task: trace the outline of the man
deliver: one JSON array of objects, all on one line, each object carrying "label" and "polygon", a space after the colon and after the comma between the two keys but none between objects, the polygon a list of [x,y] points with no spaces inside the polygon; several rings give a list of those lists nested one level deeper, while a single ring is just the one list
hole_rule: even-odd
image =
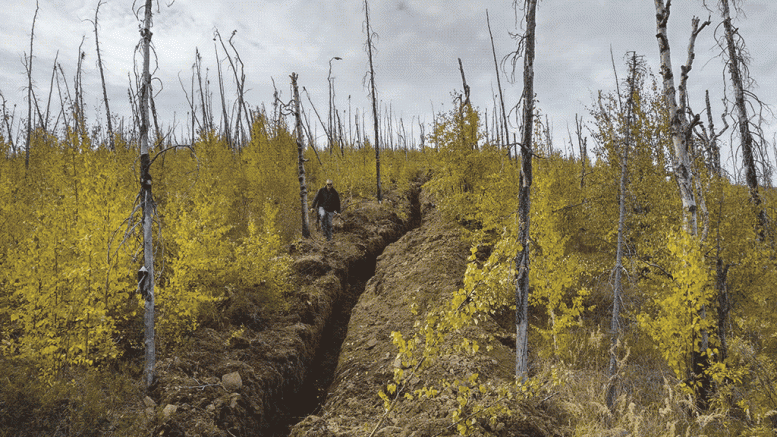
[{"label": "man", "polygon": [[330,179],[326,181],[326,186],[320,189],[315,196],[313,203],[313,208],[318,212],[318,216],[322,223],[322,229],[328,242],[332,240],[332,219],[334,214],[340,214],[340,200],[339,195],[333,186],[333,181]]}]

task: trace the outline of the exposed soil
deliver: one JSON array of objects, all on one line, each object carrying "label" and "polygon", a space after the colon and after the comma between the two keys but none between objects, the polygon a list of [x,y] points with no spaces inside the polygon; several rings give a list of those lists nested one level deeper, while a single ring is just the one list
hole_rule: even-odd
[{"label": "exposed soil", "polygon": [[[352,311],[346,338],[343,343],[337,368],[323,408],[296,425],[291,433],[293,437],[374,436],[433,436],[458,434],[451,415],[456,406],[456,399],[444,395],[433,399],[399,402],[385,419],[381,419],[384,412],[383,402],[377,395],[392,380],[398,349],[391,343],[391,331],[401,331],[407,338],[412,334],[414,323],[421,318],[412,314],[410,304],[415,304],[422,314],[428,309],[444,304],[462,285],[469,249],[462,239],[458,226],[442,219],[429,201],[422,201],[423,224],[387,248],[378,259],[375,274],[367,283],[365,291]],[[510,335],[494,320],[485,317],[478,325],[467,329],[460,334],[480,342],[483,350],[490,346],[491,351],[473,356],[463,354],[439,358],[436,364],[411,380],[408,392],[444,378],[464,378],[474,372],[479,374],[480,381],[496,383],[513,381],[514,343],[499,341]],[[531,422],[525,414],[503,415],[495,424],[482,420],[476,428],[475,435],[522,436],[538,436],[553,435],[541,411],[533,411]],[[516,412],[521,408],[515,403]]]},{"label": "exposed soil", "polygon": [[[167,356],[158,363],[159,381],[151,396],[158,406],[148,412],[156,415],[152,422],[154,435],[177,436],[339,436],[385,436],[420,436],[456,435],[456,428],[451,416],[457,402],[455,397],[443,396],[416,402],[400,402],[386,418],[378,392],[391,380],[396,362],[397,350],[389,337],[394,330],[409,336],[420,316],[411,314],[412,303],[422,312],[443,304],[461,286],[469,250],[456,225],[443,220],[417,186],[405,196],[389,196],[381,205],[369,200],[350,206],[335,224],[335,240],[328,244],[318,232],[312,239],[299,241],[290,247],[298,287],[288,311],[272,316],[257,310],[256,316],[243,311],[233,316],[247,329],[236,335],[228,329],[200,328],[193,343],[182,349],[193,352]],[[409,392],[431,381],[479,373],[481,381],[497,384],[513,380],[514,347],[506,330],[490,317],[461,334],[479,341],[487,354],[448,356],[410,382]],[[542,410],[525,414],[525,406],[514,405],[516,414],[502,415],[497,422],[479,421],[474,435],[521,436],[552,436],[553,422]],[[235,371],[240,379],[235,385]]]},{"label": "exposed soil", "polygon": [[334,240],[327,243],[317,231],[311,239],[297,241],[288,248],[294,259],[293,268],[296,286],[287,310],[279,313],[262,310],[262,302],[252,302],[250,296],[234,296],[221,305],[220,311],[229,318],[224,326],[205,327],[198,330],[191,342],[159,359],[157,364],[158,380],[146,401],[153,435],[178,436],[275,436],[288,435],[290,426],[301,418],[318,410],[337,363],[339,347],[344,338],[350,311],[364,288],[364,284],[374,273],[376,259],[387,246],[421,222],[418,201],[419,186],[404,195],[388,194],[382,204],[369,200],[351,204],[335,222]]}]

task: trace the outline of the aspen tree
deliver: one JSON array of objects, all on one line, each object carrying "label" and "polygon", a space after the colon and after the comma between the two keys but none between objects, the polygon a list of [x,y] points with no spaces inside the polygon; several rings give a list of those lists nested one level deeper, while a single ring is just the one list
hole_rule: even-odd
[{"label": "aspen tree", "polygon": [[[698,232],[697,225],[697,205],[694,193],[693,171],[691,162],[690,145],[693,128],[699,121],[698,114],[689,120],[687,114],[691,112],[688,107],[687,82],[695,55],[694,50],[696,38],[703,29],[710,24],[709,19],[700,25],[699,17],[692,18],[692,30],[687,51],[687,61],[681,68],[681,75],[678,88],[676,90],[671,61],[671,54],[667,31],[667,25],[670,14],[671,0],[655,0],[657,32],[656,36],[658,41],[664,90],[664,99],[670,122],[670,131],[674,150],[673,163],[674,174],[679,188],[682,205],[684,234],[690,237],[696,237]],[[705,329],[701,333],[702,346],[693,349],[689,375],[694,383],[701,383],[697,386],[698,401],[702,407],[706,400],[710,382],[709,376],[703,374],[709,363],[709,357],[702,356],[707,347],[707,333]],[[705,319],[705,310],[703,305],[697,314],[700,319]]]},{"label": "aspen tree", "polygon": [[692,21],[692,32],[689,43],[686,63],[681,68],[681,76],[678,90],[675,85],[671,59],[671,53],[667,31],[667,25],[670,14],[671,0],[654,0],[656,9],[657,37],[660,54],[661,66],[661,75],[663,79],[665,105],[669,114],[670,128],[674,151],[673,168],[676,180],[678,184],[683,208],[683,219],[685,232],[695,236],[697,232],[697,207],[693,191],[693,177],[689,149],[689,143],[693,126],[698,122],[698,118],[688,121],[687,92],[687,79],[695,56],[694,51],[695,41],[698,35],[711,21],[706,21],[699,27],[700,20],[695,16]]},{"label": "aspen tree", "polygon": [[145,339],[145,356],[144,381],[147,388],[155,381],[155,328],[154,273],[154,257],[152,228],[154,209],[151,185],[149,147],[149,109],[151,76],[150,71],[150,52],[152,16],[152,0],[146,0],[144,8],[144,18],[140,31],[143,66],[140,90],[140,146],[141,150],[140,193],[140,198],[142,213],[142,222],[144,265],[138,273],[138,287],[145,300]]}]

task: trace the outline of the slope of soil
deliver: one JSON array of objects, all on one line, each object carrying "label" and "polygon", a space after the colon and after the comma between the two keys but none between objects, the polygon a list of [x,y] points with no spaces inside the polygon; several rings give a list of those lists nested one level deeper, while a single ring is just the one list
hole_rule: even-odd
[{"label": "slope of soil", "polygon": [[[392,380],[398,349],[391,343],[391,331],[401,331],[407,340],[412,333],[415,321],[420,318],[411,314],[411,303],[422,311],[443,304],[462,284],[469,250],[456,226],[443,220],[428,201],[421,204],[425,213],[422,226],[410,232],[386,249],[378,259],[375,274],[353,310],[333,382],[328,391],[325,403],[321,411],[304,419],[293,428],[291,436],[298,437],[369,436],[373,430],[375,436],[419,436],[456,435],[451,413],[456,407],[456,399],[443,396],[422,401],[402,402],[383,421],[384,406],[378,394]],[[461,334],[482,342],[481,350],[491,345],[491,351],[473,356],[463,355],[443,358],[418,378],[412,379],[408,392],[443,378],[464,378],[475,371],[480,374],[480,380],[496,383],[513,380],[514,350],[488,335],[505,337],[505,331],[493,320],[488,318]],[[532,424],[516,415],[502,418],[497,424],[482,423],[475,435],[519,436],[524,435],[550,435],[540,423]]]},{"label": "slope of soil", "polygon": [[[388,195],[381,206],[372,200],[351,204],[336,223],[334,241],[328,244],[318,232],[310,239],[293,243],[289,251],[295,259],[293,266],[297,287],[290,299],[289,309],[281,314],[269,314],[261,308],[264,303],[252,301],[250,296],[235,296],[223,304],[218,310],[228,318],[227,325],[200,328],[190,344],[183,345],[158,361],[158,382],[145,402],[153,435],[178,436],[263,436],[286,435],[296,416],[304,416],[316,409],[316,400],[330,380],[337,358],[337,349],[344,336],[344,322],[338,327],[334,319],[347,320],[347,308],[355,303],[362,283],[374,273],[375,260],[387,245],[395,241],[419,222],[417,186],[408,195]],[[331,362],[328,375],[321,361]]]}]

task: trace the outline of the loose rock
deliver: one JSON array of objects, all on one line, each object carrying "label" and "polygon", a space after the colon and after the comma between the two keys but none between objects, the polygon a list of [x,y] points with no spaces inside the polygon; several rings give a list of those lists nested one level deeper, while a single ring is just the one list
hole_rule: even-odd
[{"label": "loose rock", "polygon": [[242,379],[238,371],[229,373],[222,376],[222,385],[226,391],[231,392],[239,391],[242,386]]}]

